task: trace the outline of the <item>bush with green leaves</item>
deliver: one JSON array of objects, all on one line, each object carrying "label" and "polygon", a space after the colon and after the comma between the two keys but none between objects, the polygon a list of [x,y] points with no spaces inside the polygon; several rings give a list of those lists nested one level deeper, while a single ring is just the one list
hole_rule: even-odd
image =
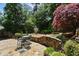
[{"label": "bush with green leaves", "polygon": [[53,53],[52,52],[56,51],[53,49],[55,48],[49,47],[45,49],[44,52],[45,55],[49,55]]},{"label": "bush with green leaves", "polygon": [[33,33],[34,32],[34,28],[33,24],[32,24],[29,22],[27,22],[25,26],[26,26],[26,29],[27,33]]},{"label": "bush with green leaves", "polygon": [[64,47],[64,51],[66,55],[71,56],[75,56],[76,53],[74,52],[76,51],[75,47],[77,44],[77,42],[73,40],[69,40],[65,43]]},{"label": "bush with green leaves", "polygon": [[53,52],[53,53],[49,55],[51,56],[65,56],[65,54],[60,52]]},{"label": "bush with green leaves", "polygon": [[75,55],[78,56],[79,56],[79,45],[78,43],[75,47]]},{"label": "bush with green leaves", "polygon": [[15,37],[18,38],[22,36],[22,33],[15,33]]},{"label": "bush with green leaves", "polygon": [[57,38],[58,38],[63,42],[65,42],[67,38],[62,34],[58,35]]},{"label": "bush with green leaves", "polygon": [[52,29],[50,26],[49,28],[41,30],[41,33],[48,34],[54,31]]}]

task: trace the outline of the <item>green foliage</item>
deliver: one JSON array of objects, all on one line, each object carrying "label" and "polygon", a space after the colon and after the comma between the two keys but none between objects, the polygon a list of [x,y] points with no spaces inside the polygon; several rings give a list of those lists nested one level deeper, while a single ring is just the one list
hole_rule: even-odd
[{"label": "green foliage", "polygon": [[[52,29],[51,22],[52,22],[52,13],[53,13],[53,11],[55,10],[56,7],[57,7],[57,4],[51,3],[51,4],[42,4],[38,7],[37,11],[35,12],[34,17],[36,18],[36,21],[35,23],[37,27],[39,28],[39,32],[41,32],[41,33],[44,32],[44,33],[49,33],[53,31],[51,29]],[[50,29],[51,28],[51,29]]]},{"label": "green foliage", "polygon": [[75,56],[79,56],[79,45],[78,43],[75,47]]},{"label": "green foliage", "polygon": [[51,26],[50,26],[46,29],[41,30],[41,33],[48,34],[54,31],[52,30]]},{"label": "green foliage", "polygon": [[29,33],[33,33],[34,32],[34,28],[36,19],[32,14],[32,12],[28,12],[27,17],[27,19],[25,23],[26,31]]},{"label": "green foliage", "polygon": [[22,33],[15,33],[15,36],[18,38],[22,36]]},{"label": "green foliage", "polygon": [[1,14],[3,13],[0,13],[0,25],[2,25],[4,18],[5,17]]},{"label": "green foliage", "polygon": [[70,56],[74,56],[75,54],[75,47],[77,44],[77,42],[73,40],[69,40],[65,43],[64,47],[64,51],[66,55]]},{"label": "green foliage", "polygon": [[64,51],[66,55],[71,56],[79,56],[79,43],[77,43],[77,42],[72,40],[68,40],[65,44],[64,47]]},{"label": "green foliage", "polygon": [[65,54],[60,52],[53,52],[53,53],[49,55],[51,56],[65,56]]},{"label": "green foliage", "polygon": [[56,37],[58,38],[64,43],[67,39],[63,34],[61,34]]},{"label": "green foliage", "polygon": [[23,32],[25,31],[24,24],[25,26],[26,17],[23,13],[22,5],[19,3],[14,4],[16,3],[7,3],[4,9],[4,14],[5,12],[4,17],[5,15],[5,20],[3,24],[3,25],[7,31],[9,31],[13,33],[24,31]]},{"label": "green foliage", "polygon": [[60,52],[56,52],[54,48],[50,47],[49,47],[44,50],[44,54],[48,56],[65,56],[65,54]]},{"label": "green foliage", "polygon": [[45,29],[47,30],[42,30],[41,33],[46,34],[51,33],[53,31],[49,29],[50,30]]},{"label": "green foliage", "polygon": [[27,33],[33,33],[34,32],[33,28],[34,30],[34,27],[32,23],[30,22],[26,22],[26,29]]},{"label": "green foliage", "polygon": [[56,37],[60,39],[62,40],[65,39],[65,36],[61,35],[60,35]]},{"label": "green foliage", "polygon": [[54,48],[50,47],[47,47],[44,51],[45,55],[48,55],[53,54],[51,53],[55,51]]},{"label": "green foliage", "polygon": [[3,22],[3,26],[4,26],[6,31],[9,31],[13,33],[20,32],[24,32],[24,34],[27,30],[28,33],[33,33],[34,32],[33,28],[34,30],[34,26],[38,26],[36,27],[39,28],[39,32],[42,33],[51,33],[52,32],[52,28],[51,24],[52,20],[52,14],[55,9],[57,6],[58,5],[53,3],[51,4],[41,4],[37,3],[36,2],[35,7],[33,11],[29,11],[27,8],[23,8],[25,7],[21,5],[23,4],[17,3],[16,4],[14,3],[10,4],[12,3],[7,3],[4,9],[4,15],[5,21]]}]

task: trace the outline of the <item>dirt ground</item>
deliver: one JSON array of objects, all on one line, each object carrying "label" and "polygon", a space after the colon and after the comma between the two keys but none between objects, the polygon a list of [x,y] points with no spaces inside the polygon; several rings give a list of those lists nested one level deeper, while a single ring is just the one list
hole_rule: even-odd
[{"label": "dirt ground", "polygon": [[17,45],[17,41],[14,39],[8,39],[0,41],[0,56],[43,56],[44,54],[44,50],[46,47],[38,43],[34,42],[31,41],[31,45],[30,46],[31,48],[27,50],[21,51],[23,50],[20,50],[16,51]]}]

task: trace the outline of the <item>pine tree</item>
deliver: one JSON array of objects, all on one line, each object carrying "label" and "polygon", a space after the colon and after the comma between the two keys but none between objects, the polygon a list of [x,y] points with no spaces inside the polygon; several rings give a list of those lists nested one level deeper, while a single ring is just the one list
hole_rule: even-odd
[{"label": "pine tree", "polygon": [[25,31],[24,28],[25,23],[26,19],[25,15],[23,13],[22,4],[18,3],[7,3],[4,9],[5,13],[4,15],[5,17],[5,22],[3,24],[6,30],[12,32],[13,33],[17,32],[21,32]]}]

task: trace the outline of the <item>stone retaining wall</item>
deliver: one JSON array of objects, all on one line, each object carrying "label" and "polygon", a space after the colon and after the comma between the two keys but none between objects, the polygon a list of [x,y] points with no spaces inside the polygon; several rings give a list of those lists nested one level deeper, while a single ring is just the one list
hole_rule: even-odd
[{"label": "stone retaining wall", "polygon": [[55,38],[47,36],[43,35],[45,36],[38,36],[40,37],[34,36],[32,36],[32,41],[45,45],[50,47],[59,48],[61,47],[61,40],[60,40],[57,38]]}]

